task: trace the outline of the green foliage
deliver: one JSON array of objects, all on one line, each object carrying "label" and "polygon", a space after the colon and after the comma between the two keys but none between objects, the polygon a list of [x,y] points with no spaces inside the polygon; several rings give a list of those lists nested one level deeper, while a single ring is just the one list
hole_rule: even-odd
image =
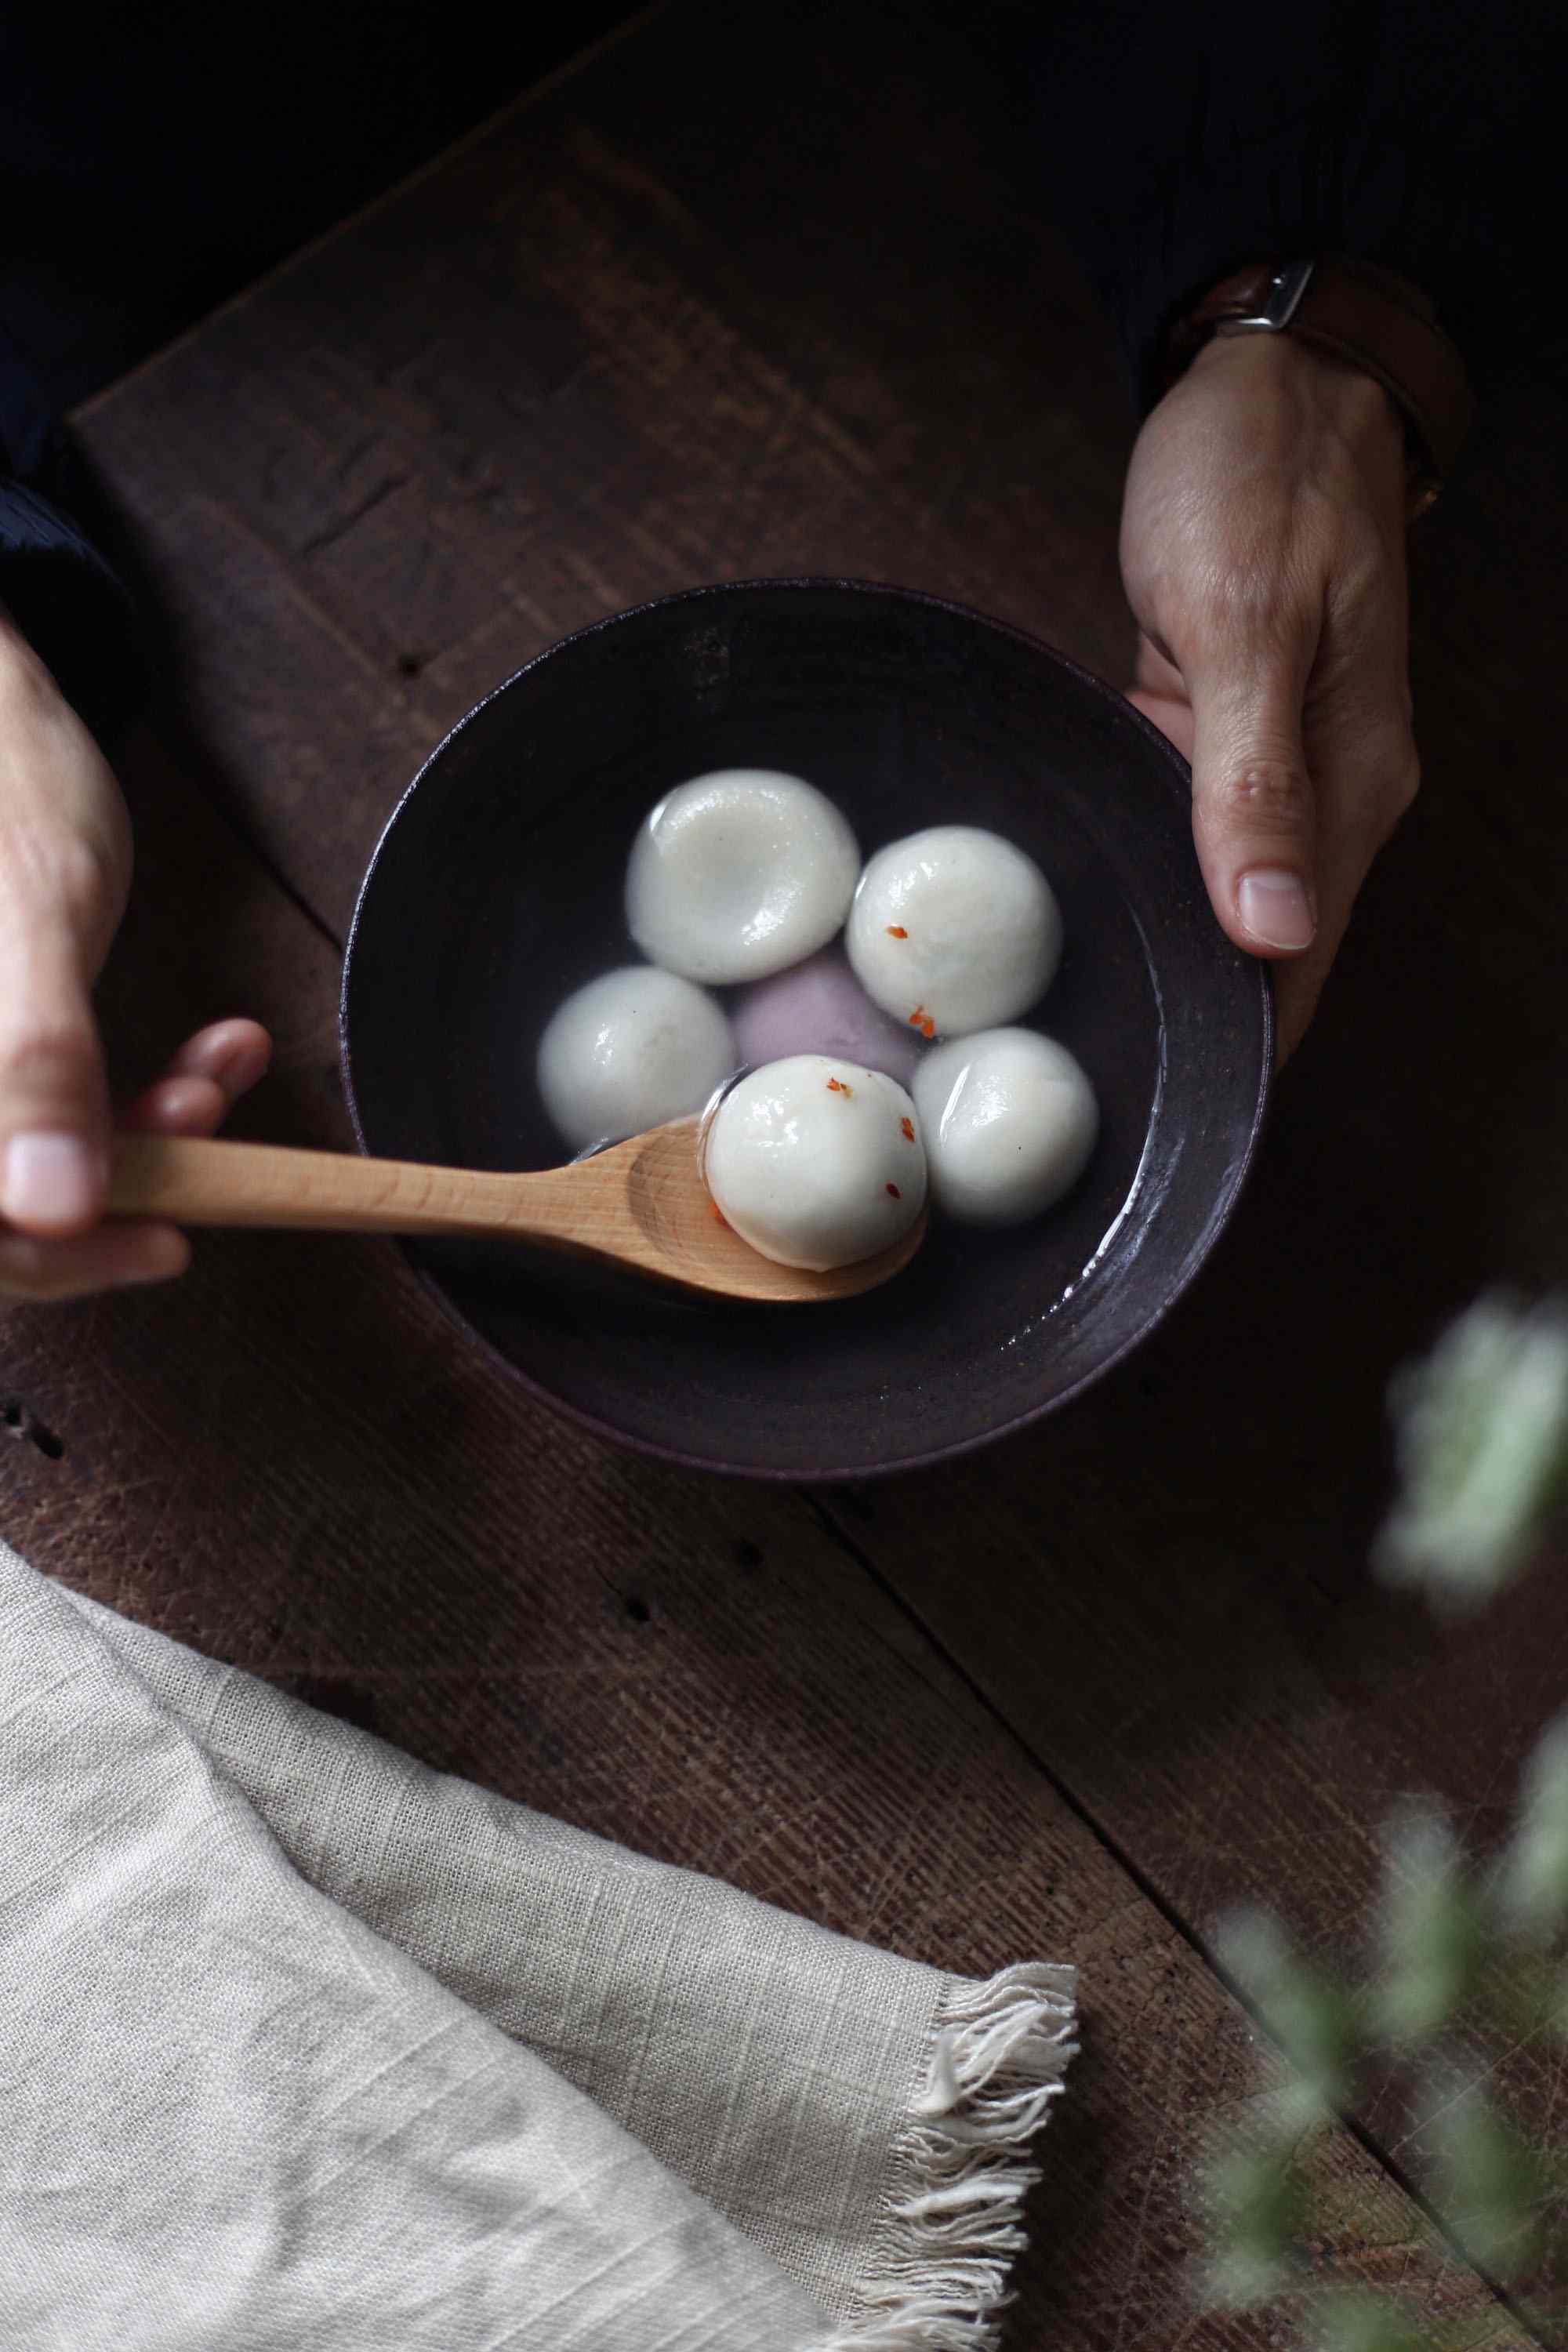
[{"label": "green foliage", "polygon": [[1568,1919],[1568,1720],[1560,1720],[1542,1736],[1527,1768],[1519,1822],[1505,1860],[1502,1895],[1509,1915],[1524,1932],[1543,1942],[1558,1935]]},{"label": "green foliage", "polygon": [[1384,2298],[1352,2291],[1330,2291],[1320,2299],[1314,2344],[1323,2352],[1431,2352],[1430,2343],[1407,2324],[1398,2308]]},{"label": "green foliage", "polygon": [[1436,2151],[1433,2187],[1439,2209],[1448,2214],[1475,2261],[1495,2277],[1507,2281],[1526,2272],[1539,2243],[1543,2200],[1549,2192],[1549,2179],[1541,2161],[1477,2089],[1467,2084],[1444,2098],[1434,2119]]},{"label": "green foliage", "polygon": [[[1252,2110],[1252,2129],[1210,2168],[1209,2196],[1221,2242],[1209,2274],[1215,2302],[1247,2309],[1290,2294],[1300,2344],[1315,2352],[1431,2352],[1443,2336],[1394,2296],[1317,2283],[1303,2249],[1323,2237],[1331,2192],[1307,2195],[1310,2147],[1350,2097],[1358,2071],[1374,2059],[1413,2063],[1425,2087],[1426,2187],[1472,2260],[1503,2284],[1523,2277],[1546,2251],[1568,2257],[1568,2163],[1531,2150],[1449,2054],[1461,2012],[1502,2045],[1546,2033],[1568,2040],[1568,1715],[1543,1736],[1524,1772],[1516,1825],[1492,1867],[1467,1858],[1440,1811],[1412,1808],[1390,1823],[1373,1966],[1364,1983],[1347,1987],[1310,1966],[1270,1915],[1249,1913],[1224,1928],[1218,1956],[1296,2070],[1293,2085]],[[1480,1301],[1448,1331],[1425,1364],[1403,1373],[1393,1392],[1402,1488],[1376,1554],[1379,1572],[1448,1611],[1480,1603],[1519,1572],[1568,1486],[1568,1300],[1527,1308],[1498,1297]]]},{"label": "green foliage", "polygon": [[1288,2161],[1281,2161],[1277,2151],[1236,2147],[1217,2158],[1207,2176],[1208,2202],[1218,2231],[1219,2249],[1209,2269],[1210,2300],[1226,2308],[1246,2309],[1273,2299],[1288,2286],[1295,2259],[1295,2243],[1307,2218],[1300,2189]]},{"label": "green foliage", "polygon": [[1291,2111],[1281,2119],[1284,2130],[1299,2129],[1323,2107],[1340,2103],[1347,2094],[1355,2049],[1352,2003],[1342,1989],[1310,1969],[1297,1955],[1279,1922],[1267,1913],[1256,1911],[1237,1915],[1222,1927],[1218,1941],[1219,1958],[1285,2051],[1311,2099],[1308,2112]]},{"label": "green foliage", "polygon": [[1220,1958],[1295,2068],[1294,2084],[1252,2107],[1246,2141],[1228,2147],[1208,2172],[1209,2200],[1220,2243],[1209,2269],[1211,2301],[1230,2308],[1251,2308],[1295,2290],[1304,2298],[1301,2342],[1329,2352],[1432,2352],[1434,2337],[1413,2327],[1396,2299],[1309,2285],[1303,2243],[1332,2235],[1331,2193],[1305,2194],[1306,2156],[1370,2058],[1390,2054],[1416,2059],[1426,2084],[1423,2138],[1432,2152],[1425,2183],[1472,2261],[1502,2283],[1522,2275],[1544,2245],[1543,2215],[1562,2209],[1568,2181],[1527,2146],[1447,2055],[1446,2039],[1461,2010],[1500,2009],[1500,2041],[1568,2023],[1568,1967],[1539,1940],[1538,1928],[1561,1921],[1562,1855],[1568,1842],[1568,1718],[1549,1730],[1527,1772],[1521,1817],[1501,1871],[1468,1862],[1440,1813],[1411,1811],[1391,1825],[1374,1969],[1359,1989],[1338,1984],[1304,1962],[1276,1919],[1258,1912],[1232,1920],[1220,1939]]},{"label": "green foliage", "polygon": [[1461,1610],[1482,1603],[1514,1577],[1528,1559],[1562,1491],[1568,1461],[1568,1307],[1556,1299],[1526,1308],[1499,1295],[1479,1300],[1447,1331],[1428,1359],[1401,1374],[1391,1391],[1401,1481],[1400,1497],[1379,1542],[1375,1561],[1385,1580],[1421,1588],[1435,1606]]},{"label": "green foliage", "polygon": [[1392,1822],[1385,1836],[1386,1867],[1381,1921],[1382,1973],[1372,1992],[1374,2023],[1390,2044],[1402,2051],[1418,2048],[1433,2041],[1450,2023],[1476,1986],[1486,1949],[1487,1922],[1483,1905],[1470,1884],[1447,1822],[1435,1811],[1411,1811]]}]

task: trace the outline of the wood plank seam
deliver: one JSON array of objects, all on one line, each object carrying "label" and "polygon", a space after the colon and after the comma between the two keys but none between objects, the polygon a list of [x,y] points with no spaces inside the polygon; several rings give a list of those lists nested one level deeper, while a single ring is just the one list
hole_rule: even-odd
[{"label": "wood plank seam", "polygon": [[[1238,1981],[1226,1970],[1200,1932],[1181,1915],[1162,1889],[1028,1738],[1003,1715],[983,1686],[902,1594],[865,1546],[837,1521],[830,1497],[804,1487],[799,1492],[826,1534],[867,1574],[896,1609],[904,1614],[1002,1733],[1020,1751],[1121,1871],[1289,2063],[1289,2054]],[[1367,2124],[1353,2113],[1335,2110],[1335,2118],[1393,2183],[1420,2210],[1458,2262],[1481,2278],[1497,2302],[1538,2352],[1557,2352],[1557,2348],[1531,2332],[1524,2314],[1505,2285],[1469,2252],[1426,2194],[1420,2183],[1374,2136]]]}]

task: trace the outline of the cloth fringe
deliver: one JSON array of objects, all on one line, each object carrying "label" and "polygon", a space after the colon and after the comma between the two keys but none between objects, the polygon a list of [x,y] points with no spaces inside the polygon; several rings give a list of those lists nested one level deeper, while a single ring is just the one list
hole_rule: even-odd
[{"label": "cloth fringe", "polygon": [[897,2174],[908,2188],[889,2200],[875,2273],[857,2285],[861,2312],[824,2342],[818,2352],[996,2352],[1013,2260],[1027,2242],[1021,2221],[1022,2200],[1040,2175],[1025,2152],[1063,2087],[1066,2067],[1077,2050],[1071,1968],[1025,1962],[1007,1968],[983,1983],[956,1984],[940,2009],[927,2078],[893,2153]]}]

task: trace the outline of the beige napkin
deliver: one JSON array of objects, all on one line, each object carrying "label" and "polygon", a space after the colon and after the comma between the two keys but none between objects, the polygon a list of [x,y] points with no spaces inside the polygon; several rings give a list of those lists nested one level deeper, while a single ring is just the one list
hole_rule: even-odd
[{"label": "beige napkin", "polygon": [[693,1874],[656,1864],[423,1767],[387,1745],[71,1594],[0,1545],[0,2345],[18,2352],[980,2352],[997,2342],[1028,2157],[1073,2047],[1069,1969],[1029,1962],[977,1983],[846,1940]]}]

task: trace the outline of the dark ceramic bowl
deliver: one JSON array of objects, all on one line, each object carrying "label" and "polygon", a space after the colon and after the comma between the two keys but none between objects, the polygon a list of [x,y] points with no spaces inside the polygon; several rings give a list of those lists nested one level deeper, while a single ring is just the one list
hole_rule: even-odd
[{"label": "dark ceramic bowl", "polygon": [[805,774],[845,808],[866,851],[921,825],[958,820],[994,828],[1029,850],[1050,877],[1063,909],[1067,951],[1037,1020],[1078,1055],[1100,1094],[1103,1134],[1087,1175],[1056,1212],[1021,1231],[993,1236],[936,1223],[914,1265],[883,1291],[829,1307],[712,1307],[506,1247],[422,1245],[409,1254],[463,1323],[530,1386],[600,1433],[684,1463],[748,1475],[795,1478],[866,1477],[973,1447],[1060,1406],[1137,1344],[1194,1276],[1234,1205],[1258,1134],[1272,1058],[1267,971],[1226,941],[1207,908],[1190,839],[1188,771],[1163,737],[1113,691],[1039,644],[959,607],[881,586],[809,581],[727,585],[667,598],[568,637],[511,677],[452,731],[409,787],[376,849],[358,902],[345,967],[341,1024],[348,1098],[362,1147],[374,1154],[496,1170],[552,1164],[561,1154],[535,1097],[532,1057],[544,1020],[571,988],[629,954],[620,905],[626,851],[645,811],[675,782],[721,765],[771,767]]}]

